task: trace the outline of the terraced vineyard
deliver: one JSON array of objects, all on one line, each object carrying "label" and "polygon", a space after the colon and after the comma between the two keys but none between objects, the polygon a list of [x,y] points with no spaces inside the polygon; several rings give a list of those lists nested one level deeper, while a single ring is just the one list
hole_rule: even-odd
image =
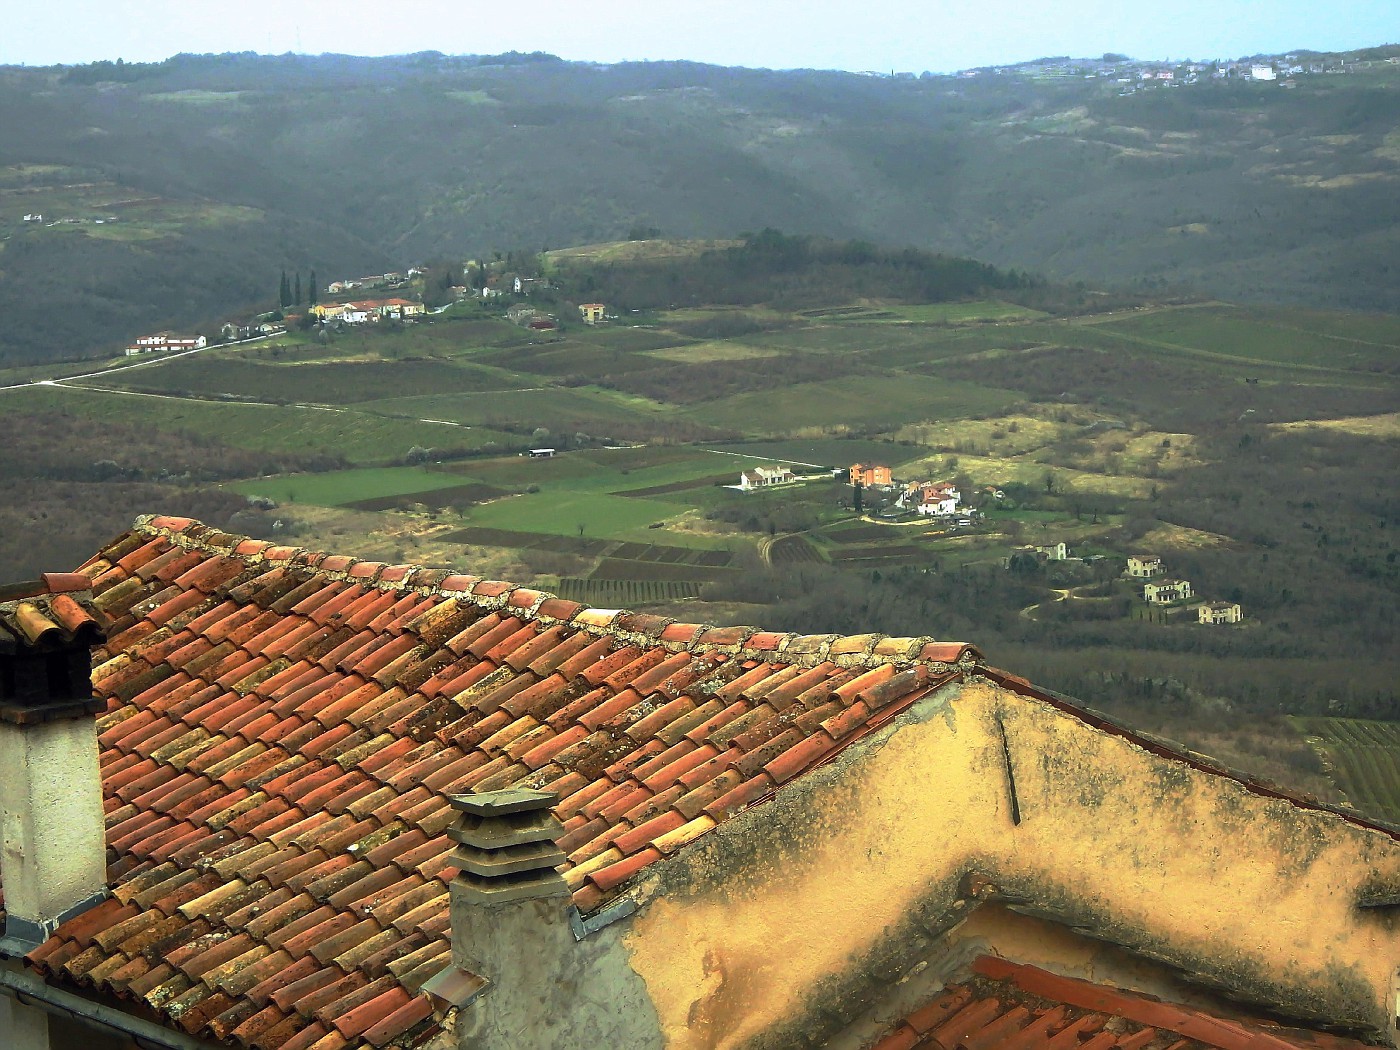
[{"label": "terraced vineyard", "polygon": [[820,563],[822,559],[818,551],[802,535],[789,535],[777,539],[772,545],[770,552],[771,559],[774,564]]},{"label": "terraced vineyard", "polygon": [[700,588],[699,583],[688,581],[587,579],[577,578],[562,578],[557,588],[560,597],[598,607],[627,608],[659,602],[674,601],[698,596]]},{"label": "terraced vineyard", "polygon": [[1400,824],[1400,724],[1362,719],[1297,717],[1290,720],[1304,733],[1327,765],[1338,787],[1356,808],[1377,817]]}]

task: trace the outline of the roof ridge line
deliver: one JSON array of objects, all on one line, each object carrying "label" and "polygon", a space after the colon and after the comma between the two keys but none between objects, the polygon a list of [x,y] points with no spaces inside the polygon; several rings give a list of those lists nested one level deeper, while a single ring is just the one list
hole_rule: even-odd
[{"label": "roof ridge line", "polygon": [[372,588],[468,601],[481,609],[547,625],[566,624],[596,636],[673,652],[716,653],[733,659],[760,660],[810,668],[828,662],[843,667],[926,667],[933,673],[972,673],[984,665],[983,654],[971,643],[940,641],[928,636],[898,637],[881,634],[846,635],[832,634],[811,635],[766,631],[758,627],[684,623],[673,618],[623,609],[602,609],[561,598],[550,592],[442,569],[368,561],[226,533],[191,518],[147,514],[136,518],[131,530],[145,536],[164,539],[185,549],[241,560],[247,564],[296,568],[325,578]]}]

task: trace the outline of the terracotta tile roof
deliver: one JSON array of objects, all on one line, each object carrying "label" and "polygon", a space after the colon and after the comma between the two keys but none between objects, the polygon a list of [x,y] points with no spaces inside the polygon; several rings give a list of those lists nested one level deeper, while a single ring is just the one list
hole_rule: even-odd
[{"label": "terracotta tile roof", "polygon": [[449,794],[519,786],[556,792],[569,862],[561,869],[582,912],[599,909],[639,873],[885,723],[941,685],[980,665],[971,646],[919,638],[805,636],[677,623],[661,617],[586,608],[541,592],[443,571],[365,562],[227,535],[186,518],[142,519],[81,569],[109,623],[92,678],[106,709],[99,722],[112,898],[64,925],[29,957],[39,971],[143,1003],[186,1031],[266,1050],[418,1046],[437,1029],[434,1002],[419,991],[451,958],[447,882],[452,879]]},{"label": "terracotta tile roof", "polygon": [[1110,987],[1064,977],[1033,967],[984,955],[973,962],[971,979],[948,986],[937,996],[891,1028],[870,1050],[942,1050],[951,1046],[974,1050],[1051,1050],[1062,1047],[1093,1050],[1361,1050],[1365,1044],[1339,1037],[1277,1026],[1265,1022],[1220,1017],[1197,1009]]}]

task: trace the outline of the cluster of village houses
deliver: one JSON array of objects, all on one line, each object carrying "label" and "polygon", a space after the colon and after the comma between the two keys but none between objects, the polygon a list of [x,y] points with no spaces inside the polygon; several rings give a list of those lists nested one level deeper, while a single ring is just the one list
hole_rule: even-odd
[{"label": "cluster of village houses", "polygon": [[[388,320],[404,320],[422,316],[427,312],[424,303],[399,297],[318,303],[308,307],[307,313],[319,323],[362,325]],[[125,349],[126,356],[157,352],[174,352],[201,349],[208,345],[204,335],[184,336],[163,332],[139,338]],[[396,272],[331,282],[326,288],[326,294],[341,295],[359,288],[396,288],[404,286],[424,271],[411,267],[405,274]],[[282,334],[287,330],[285,324],[268,321],[231,322],[222,326],[221,335],[225,342],[242,341]],[[480,291],[481,298],[490,299],[511,292],[519,296],[549,287],[545,280],[508,274],[492,278],[492,285]],[[527,304],[516,304],[506,313],[509,321],[531,330],[550,331],[558,328],[558,319]],[[597,325],[611,318],[602,302],[578,305],[579,316],[584,324]],[[452,291],[461,299],[472,295],[471,289],[454,287]]]},{"label": "cluster of village houses", "polygon": [[[1142,599],[1150,605],[1164,606],[1191,600],[1195,595],[1189,580],[1162,576],[1164,566],[1160,556],[1152,554],[1134,554],[1128,556],[1124,576],[1133,581],[1142,581]],[[1210,625],[1239,623],[1243,619],[1241,605],[1235,602],[1205,602],[1195,607],[1198,623]],[[1053,544],[1021,546],[1013,549],[1013,556],[1020,554],[1029,555],[1043,562],[1081,560],[1073,557],[1065,542],[1061,541]],[[1094,560],[1102,556],[1081,559],[1085,561]]]},{"label": "cluster of village houses", "polygon": [[331,303],[322,303],[309,307],[309,313],[322,322],[335,321],[355,325],[378,322],[382,320],[400,320],[423,315],[426,311],[423,303],[401,298],[390,298]]},{"label": "cluster of village houses", "polygon": [[[1187,580],[1167,577],[1157,578],[1165,570],[1160,556],[1149,554],[1137,554],[1128,556],[1125,575],[1134,580],[1143,580],[1143,599],[1150,604],[1162,605],[1189,600],[1193,597],[1192,584]],[[1206,602],[1197,607],[1198,621],[1203,624],[1232,624],[1241,622],[1243,618],[1240,604],[1228,602]]]},{"label": "cluster of village houses", "polygon": [[[125,348],[124,354],[129,357],[149,353],[181,352],[204,349],[208,344],[207,338],[199,333],[192,336],[175,335],[169,332],[163,332],[141,337]],[[286,329],[284,324],[267,321],[245,324],[229,323],[222,326],[221,335],[225,342],[244,341],[265,338],[285,333]]]},{"label": "cluster of village houses", "polygon": [[[894,505],[899,511],[914,512],[922,516],[946,518],[970,514],[969,510],[961,505],[962,495],[951,482],[936,482],[929,480],[902,482],[894,478],[889,466],[857,463],[849,468],[848,476],[851,485],[881,493],[895,493]],[[971,524],[970,518],[960,519],[959,524]]]},{"label": "cluster of village houses", "polygon": [[343,279],[331,282],[326,289],[327,294],[338,295],[353,291],[358,288],[372,289],[383,288],[397,288],[405,285],[414,278],[422,275],[424,271],[415,267],[405,272],[392,272],[353,279]]},{"label": "cluster of village houses", "polygon": [[43,213],[25,213],[22,218],[23,223],[28,224],[49,226],[89,224],[98,225],[115,223],[119,220],[117,216],[91,217],[68,217],[46,221]]},{"label": "cluster of village houses", "polygon": [[1120,56],[1097,59],[1047,59],[1006,67],[985,67],[960,71],[957,76],[966,79],[987,75],[1021,75],[1037,80],[1074,79],[1097,80],[1124,85],[1121,95],[1158,86],[1175,87],[1211,81],[1266,82],[1288,87],[1296,86],[1296,76],[1348,73],[1371,65],[1369,61],[1353,61],[1337,56],[1327,58],[1290,54],[1233,61],[1191,62],[1169,64],[1137,61]]},{"label": "cluster of village houses", "polygon": [[[888,466],[856,463],[845,471],[833,471],[836,476],[846,473],[852,485],[877,491],[895,491],[895,506],[901,510],[925,516],[948,517],[972,513],[961,505],[961,494],[951,482],[918,481],[900,482],[895,480]],[[741,472],[736,489],[748,491],[794,483],[806,479],[785,465],[755,467]],[[968,517],[959,523],[971,524]]]},{"label": "cluster of village houses", "polygon": [[[864,489],[896,491],[895,506],[902,510],[940,519],[955,519],[958,524],[971,524],[971,518],[957,516],[974,513],[961,505],[962,495],[952,482],[917,481],[898,482],[888,466],[856,463],[844,472],[852,485]],[[1150,605],[1166,605],[1191,600],[1195,594],[1188,580],[1165,577],[1162,558],[1151,554],[1128,555],[1125,575],[1132,580],[1142,580],[1142,599]],[[736,488],[742,492],[791,484],[806,479],[785,465],[755,467],[741,472]],[[1199,624],[1238,624],[1243,618],[1240,604],[1236,602],[1206,602],[1196,608]],[[1050,544],[1014,547],[1012,554],[1025,554],[1042,561],[1075,561],[1065,541]]]}]

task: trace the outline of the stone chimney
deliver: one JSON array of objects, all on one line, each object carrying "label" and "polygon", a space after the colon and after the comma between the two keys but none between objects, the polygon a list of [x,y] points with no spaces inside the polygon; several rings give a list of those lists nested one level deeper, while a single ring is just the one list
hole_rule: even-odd
[{"label": "stone chimney", "polygon": [[89,581],[84,575],[47,573],[41,580],[0,587],[0,834],[0,875],[3,879],[6,915],[2,954],[21,955],[46,940],[59,924],[101,901],[106,895],[106,846],[95,715],[106,707],[92,696],[91,647],[105,641],[100,612],[93,607]]},{"label": "stone chimney", "polygon": [[548,1029],[560,1019],[541,1009],[540,990],[554,982],[570,983],[576,964],[569,888],[555,869],[567,859],[556,843],[564,829],[550,811],[558,796],[533,790],[515,789],[452,797],[452,804],[459,814],[459,823],[447,833],[459,845],[452,858],[461,873],[450,883],[453,965],[423,986],[425,991],[452,1006],[473,1005],[458,1021],[459,1045],[477,1050],[515,1050],[524,1045],[553,1046]]}]

